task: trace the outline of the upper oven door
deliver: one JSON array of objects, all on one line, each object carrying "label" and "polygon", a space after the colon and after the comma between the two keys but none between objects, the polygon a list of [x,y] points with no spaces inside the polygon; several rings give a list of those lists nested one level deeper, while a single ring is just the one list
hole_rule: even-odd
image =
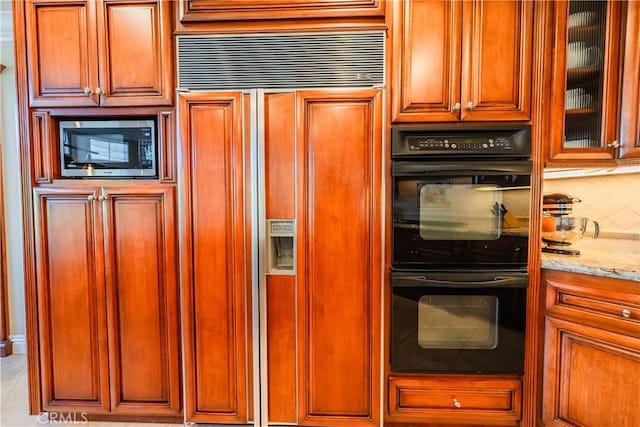
[{"label": "upper oven door", "polygon": [[394,270],[413,269],[489,268],[502,269],[527,268],[531,161],[396,161],[393,165],[393,252],[392,265]]}]

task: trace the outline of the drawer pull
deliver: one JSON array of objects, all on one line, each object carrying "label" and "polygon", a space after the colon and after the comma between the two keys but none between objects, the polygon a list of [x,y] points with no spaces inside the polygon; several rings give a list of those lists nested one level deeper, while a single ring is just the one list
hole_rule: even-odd
[{"label": "drawer pull", "polygon": [[630,318],[631,317],[631,313],[630,310],[626,309],[623,309],[621,312],[622,316],[626,318]]},{"label": "drawer pull", "polygon": [[456,408],[461,408],[462,406],[462,404],[455,398],[453,398],[453,403]]}]

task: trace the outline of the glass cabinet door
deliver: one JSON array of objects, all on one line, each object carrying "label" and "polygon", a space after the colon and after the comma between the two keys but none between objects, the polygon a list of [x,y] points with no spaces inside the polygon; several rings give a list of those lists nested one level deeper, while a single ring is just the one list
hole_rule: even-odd
[{"label": "glass cabinet door", "polygon": [[[555,3],[555,19],[553,71],[552,84],[552,114],[551,123],[552,141],[549,153],[551,160],[574,159],[610,159],[615,157],[619,61],[620,57],[621,3],[617,1],[570,0]],[[559,106],[564,106],[562,112],[558,111]]]},{"label": "glass cabinet door", "polygon": [[640,157],[640,1],[629,1],[627,5],[625,49],[622,81],[620,118],[621,122],[620,133],[620,158],[635,158]]}]

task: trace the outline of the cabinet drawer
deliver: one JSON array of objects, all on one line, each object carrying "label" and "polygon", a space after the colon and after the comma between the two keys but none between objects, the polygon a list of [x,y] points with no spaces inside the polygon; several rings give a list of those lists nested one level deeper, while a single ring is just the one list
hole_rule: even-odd
[{"label": "cabinet drawer", "polygon": [[[546,274],[546,305],[547,313],[556,317],[566,318],[605,329],[640,335],[640,295],[629,292],[628,286],[630,282],[613,279],[601,278],[592,278],[588,276],[574,275],[576,280],[562,280]],[[636,284],[636,288],[640,288],[640,284]]]},{"label": "cabinet drawer", "polygon": [[472,424],[478,423],[496,425],[515,425],[520,418],[521,408],[521,381],[517,378],[457,376],[451,378],[441,377],[425,377],[391,376],[389,380],[389,421],[401,421],[436,420],[462,422]]}]

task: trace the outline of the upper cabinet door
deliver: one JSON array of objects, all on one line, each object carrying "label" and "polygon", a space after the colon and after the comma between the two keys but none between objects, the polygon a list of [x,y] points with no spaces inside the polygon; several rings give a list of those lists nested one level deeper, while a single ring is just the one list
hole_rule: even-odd
[{"label": "upper cabinet door", "polygon": [[100,62],[101,86],[94,91],[103,93],[102,106],[137,105],[154,105],[171,104],[173,91],[172,68],[172,44],[170,4],[166,2],[153,0],[140,2],[103,0],[102,6],[99,10],[97,22]]},{"label": "upper cabinet door", "polygon": [[568,160],[588,161],[614,159],[616,155],[617,140],[618,84],[620,73],[621,17],[622,1],[601,1],[572,0],[553,2],[554,27],[551,108],[549,144],[547,160],[561,162]]},{"label": "upper cabinet door", "polygon": [[459,119],[460,97],[461,2],[444,0],[412,0],[410,1],[395,1],[393,5],[393,52],[392,58],[393,80],[392,100],[394,121],[455,121]]},{"label": "upper cabinet door", "polygon": [[640,157],[640,29],[640,1],[630,1],[627,5],[626,38],[623,70],[622,87],[620,142],[620,158]]},{"label": "upper cabinet door", "polygon": [[34,107],[70,106],[122,106],[171,105],[173,95],[173,66],[171,20],[171,3],[165,0],[132,1],[124,0],[74,0],[63,2],[48,2],[30,0],[26,6],[26,29],[30,103]]},{"label": "upper cabinet door", "polygon": [[354,17],[369,17],[384,16],[385,0],[244,0],[179,0],[179,18],[182,23],[216,21],[240,20],[279,19],[337,18]]},{"label": "upper cabinet door", "polygon": [[463,30],[461,120],[530,120],[531,67],[532,53],[533,1],[463,1]]},{"label": "upper cabinet door", "polygon": [[26,14],[26,29],[30,106],[94,106],[99,104],[99,97],[92,91],[98,81],[96,31],[95,30],[95,2],[82,0],[63,3],[42,3],[30,0],[25,6]]},{"label": "upper cabinet door", "polygon": [[530,120],[530,112],[533,12],[533,2],[514,0],[505,1],[408,0],[394,2],[393,14],[392,97],[392,120],[396,122],[455,121],[463,120],[478,121]]}]

